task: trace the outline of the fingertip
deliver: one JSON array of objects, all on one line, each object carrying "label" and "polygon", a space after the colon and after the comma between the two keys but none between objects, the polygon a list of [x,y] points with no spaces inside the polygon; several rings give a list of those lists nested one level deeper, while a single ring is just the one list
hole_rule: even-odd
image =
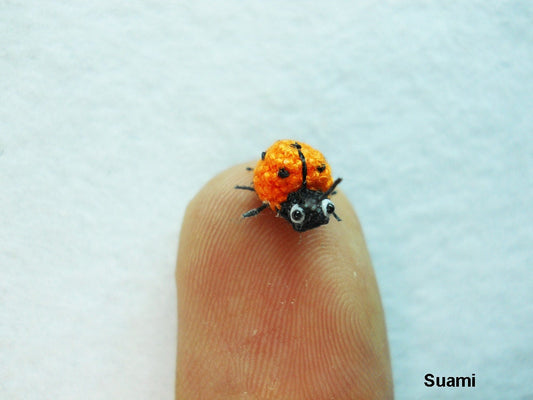
[{"label": "fingertip", "polygon": [[[332,220],[326,225],[301,233],[294,231],[289,223],[268,208],[255,216],[243,219],[242,213],[262,205],[254,191],[234,189],[236,185],[249,186],[252,182],[253,172],[246,169],[250,162],[231,167],[211,179],[191,201],[187,208],[181,232],[177,271],[179,324],[178,355],[178,386],[196,387],[187,376],[193,376],[197,383],[216,380],[225,381],[212,366],[216,364],[240,366],[229,374],[236,379],[252,379],[246,385],[259,387],[263,379],[252,374],[243,378],[240,371],[248,366],[249,358],[230,349],[244,345],[257,358],[255,371],[270,370],[271,362],[275,365],[271,378],[281,379],[274,371],[283,363],[287,364],[286,376],[298,376],[302,379],[309,374],[305,367],[318,353],[327,355],[316,368],[315,374],[321,371],[339,379],[328,367],[332,357],[366,382],[373,388],[386,384],[385,390],[390,391],[390,365],[384,321],[377,285],[359,221],[347,196],[340,190],[331,198],[342,221]],[[307,341],[309,349],[290,345],[296,338]],[[373,377],[370,368],[380,371],[380,379]],[[300,363],[301,371],[287,366],[295,362]],[[190,365],[201,365],[192,370]]]},{"label": "fingertip", "polygon": [[328,224],[302,233],[294,231],[289,223],[281,218],[277,218],[275,212],[267,208],[255,216],[244,218],[243,214],[262,205],[254,191],[237,189],[236,186],[252,186],[253,172],[247,169],[253,163],[243,163],[231,167],[215,176],[196,194],[187,207],[180,235],[180,254],[187,254],[191,249],[189,238],[200,240],[210,247],[222,246],[227,249],[230,242],[236,247],[235,252],[255,249],[256,256],[268,260],[281,254],[290,252],[297,248],[298,252],[310,258],[316,257],[318,253],[333,251],[337,248],[348,247],[355,249],[360,259],[369,260],[363,235],[357,215],[349,200],[342,190],[338,190],[332,198],[336,206],[336,210],[342,220],[338,221],[332,218]]}]

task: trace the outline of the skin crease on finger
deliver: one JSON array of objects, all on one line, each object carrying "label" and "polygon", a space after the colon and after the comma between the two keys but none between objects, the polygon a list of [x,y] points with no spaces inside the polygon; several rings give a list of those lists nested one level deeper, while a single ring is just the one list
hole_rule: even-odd
[{"label": "skin crease on finger", "polygon": [[342,221],[331,220],[329,224],[303,233],[295,232],[290,225],[267,209],[257,216],[244,219],[242,213],[258,206],[259,201],[253,192],[233,189],[236,184],[249,184],[253,176],[244,164],[234,167],[213,178],[194,198],[187,209],[180,237],[177,269],[178,303],[178,345],[176,399],[389,399],[393,398],[391,368],[383,312],[374,273],[357,217],[342,191],[332,197]]}]

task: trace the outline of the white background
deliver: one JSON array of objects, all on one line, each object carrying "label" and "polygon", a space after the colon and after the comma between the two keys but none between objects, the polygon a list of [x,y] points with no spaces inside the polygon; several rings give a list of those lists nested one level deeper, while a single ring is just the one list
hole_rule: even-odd
[{"label": "white background", "polygon": [[[236,163],[256,159],[276,138],[296,138],[322,150],[361,217],[386,309],[397,399],[531,399],[533,395],[532,191],[533,143],[533,4],[528,1],[290,1],[258,1],[190,2],[101,0],[88,2],[2,1],[0,14],[0,399],[172,399],[177,329],[174,270],[180,226],[187,202],[214,174]],[[428,389],[422,379],[427,374],[476,376],[476,389]]]}]

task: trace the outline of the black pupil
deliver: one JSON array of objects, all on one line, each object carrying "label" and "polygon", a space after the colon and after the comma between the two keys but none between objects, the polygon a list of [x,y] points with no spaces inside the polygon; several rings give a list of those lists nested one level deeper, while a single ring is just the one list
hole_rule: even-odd
[{"label": "black pupil", "polygon": [[292,216],[294,220],[300,220],[303,216],[302,211],[297,209],[292,212]]},{"label": "black pupil", "polygon": [[333,203],[329,203],[328,205],[327,203],[326,210],[329,215],[330,214],[334,212],[335,208]]}]

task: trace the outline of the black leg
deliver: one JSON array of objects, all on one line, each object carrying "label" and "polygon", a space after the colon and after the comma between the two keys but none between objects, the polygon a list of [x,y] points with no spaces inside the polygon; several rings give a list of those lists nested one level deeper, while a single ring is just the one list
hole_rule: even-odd
[{"label": "black leg", "polygon": [[245,218],[257,215],[258,214],[266,208],[268,207],[268,203],[263,203],[260,207],[253,209],[243,214],[242,216]]},{"label": "black leg", "polygon": [[237,185],[236,187],[235,185],[235,189],[241,189],[246,190],[255,191],[253,187],[249,186],[241,186]]},{"label": "black leg", "polygon": [[338,216],[334,211],[333,215],[337,221],[341,221],[340,217],[338,217]]}]

